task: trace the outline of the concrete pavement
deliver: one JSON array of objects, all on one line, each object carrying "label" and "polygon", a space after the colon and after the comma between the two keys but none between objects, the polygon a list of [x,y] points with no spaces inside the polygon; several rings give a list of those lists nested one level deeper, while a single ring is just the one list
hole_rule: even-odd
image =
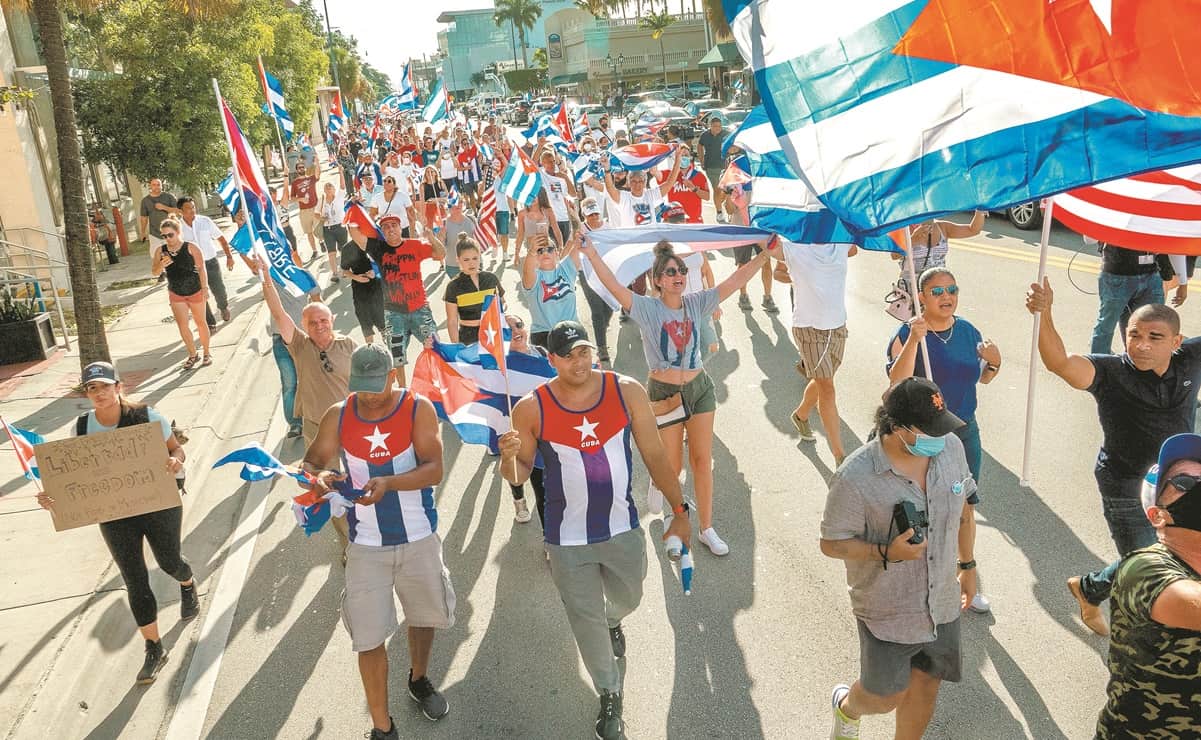
[{"label": "concrete pavement", "polygon": [[[202,578],[203,617],[185,629],[177,628],[173,603],[162,610],[164,634],[175,652],[159,683],[145,690],[130,686],[142,655],[115,575],[94,527],[57,535],[17,484],[12,457],[0,455],[0,540],[7,556],[0,566],[0,711],[9,737],[35,737],[52,727],[71,737],[160,737],[179,722],[213,738],[356,736],[369,726],[349,640],[337,616],[342,579],[332,535],[307,539],[294,526],[284,490],[267,495],[258,522],[244,523],[246,489],[231,471],[213,471],[187,500],[185,552]],[[721,560],[698,548],[693,596],[685,598],[657,543],[663,525],[643,512],[651,559],[643,605],[627,622],[626,715],[630,737],[819,738],[829,733],[829,688],[857,675],[858,650],[840,563],[820,557],[815,542],[832,459],[821,435],[816,445],[799,442],[788,418],[800,392],[786,313],[770,317],[758,308],[762,287],[751,281],[755,311],[743,314],[731,299],[721,322],[722,351],[708,364],[720,399],[715,446],[717,526],[733,552]],[[980,422],[986,451],[977,550],[982,584],[994,604],[994,614],[964,616],[964,682],[944,687],[928,738],[1087,738],[1104,697],[1104,642],[1080,626],[1062,581],[1114,556],[1090,472],[1099,434],[1091,399],[1040,370],[1032,490],[1017,487],[1031,321],[1021,297],[1034,272],[1037,233],[1022,233],[993,218],[985,235],[952,247],[951,264],[963,289],[959,311],[1002,347],[1005,369],[993,384],[981,390]],[[447,478],[439,490],[440,530],[458,601],[456,625],[436,639],[431,674],[450,700],[451,714],[437,725],[424,720],[403,693],[407,652],[402,638],[392,642],[391,707],[402,737],[587,738],[597,706],[542,558],[536,523],[514,524],[509,494],[491,459],[444,430]],[[277,382],[253,288],[240,292],[235,321],[218,333],[217,365],[182,378],[165,365],[183,360],[173,325],[154,326],[166,309],[163,295],[122,319],[112,335],[115,348],[154,369],[135,392],[193,429],[189,457],[209,459],[250,439],[263,439],[286,460],[300,456],[300,444],[278,445]],[[852,260],[848,297],[851,337],[838,382],[847,449],[860,444],[884,386],[883,350],[897,324],[880,307],[896,267],[883,255],[866,253]],[[1095,289],[1096,256],[1075,253],[1079,238],[1057,230],[1049,275],[1057,290],[1057,319],[1069,348],[1086,351],[1097,299],[1071,289],[1066,269],[1081,287]],[[180,689],[189,671],[189,642],[214,619],[229,620],[229,639],[201,717],[179,717]],[[83,400],[41,397],[42,375],[3,404],[10,422],[63,435]],[[223,573],[227,554],[252,540],[253,550],[235,608],[210,609],[220,591],[237,582]],[[616,368],[637,378],[645,377],[637,329],[612,322]],[[345,291],[327,291],[340,329],[358,337]],[[862,736],[889,737],[890,718],[868,718]],[[440,321],[442,273],[426,276]],[[638,504],[645,504],[646,471],[637,465],[634,488]],[[156,574],[156,593],[174,599],[170,578]],[[1199,323],[1194,301],[1184,307],[1186,331]],[[733,266],[723,255],[713,265],[720,280]],[[774,299],[786,308],[789,291],[776,284]],[[517,273],[505,268],[501,282],[511,288]]]}]

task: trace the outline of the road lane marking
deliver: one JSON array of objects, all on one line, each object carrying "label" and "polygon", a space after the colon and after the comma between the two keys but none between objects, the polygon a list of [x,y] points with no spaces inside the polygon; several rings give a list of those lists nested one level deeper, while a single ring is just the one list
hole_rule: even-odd
[{"label": "road lane marking", "polygon": [[[1038,264],[1039,258],[1037,251],[1033,253],[1017,249],[995,245],[983,246],[958,240],[949,241],[955,248],[988,256],[995,256],[1016,261]],[[1085,258],[1078,258],[1074,260],[1057,255],[1049,254],[1047,260],[1047,265],[1068,269],[1070,265],[1071,270],[1092,274],[1099,274],[1101,270],[1100,260],[1090,255]]]}]

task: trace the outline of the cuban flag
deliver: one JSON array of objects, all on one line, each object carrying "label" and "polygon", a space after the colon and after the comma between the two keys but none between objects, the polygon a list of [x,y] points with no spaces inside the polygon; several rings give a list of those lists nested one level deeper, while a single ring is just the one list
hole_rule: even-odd
[{"label": "cuban flag", "polygon": [[447,207],[452,208],[460,204],[460,193],[457,187],[452,185],[448,194],[447,201]]},{"label": "cuban flag", "polygon": [[318,290],[318,284],[311,274],[293,262],[290,245],[280,223],[271,191],[250,145],[225,101],[220,99],[219,106],[230,141],[232,163],[243,190],[242,201],[246,208],[247,222],[238,232],[248,231],[247,237],[255,250],[260,249],[265,253],[273,280],[292,295],[299,296]]},{"label": "cuban flag", "polygon": [[[763,106],[757,106],[747,117],[739,128],[728,137],[723,146],[723,154],[734,144],[743,150],[751,187],[747,213],[750,224],[775,233],[794,243],[803,244],[855,243],[865,248],[880,251],[902,251],[889,236],[866,236],[853,230],[824,205],[802,179],[796,175],[782,150]],[[722,185],[728,184],[724,176]]]},{"label": "cuban flag", "polygon": [[1053,196],[1055,218],[1082,235],[1113,245],[1136,250],[1170,254],[1201,255],[1201,164],[1181,167],[1123,178]]},{"label": "cuban flag", "polygon": [[479,329],[479,341],[482,364],[488,369],[499,369],[502,373],[506,371],[505,360],[505,354],[506,350],[504,340],[506,324],[501,306],[501,300],[495,294],[485,297]]},{"label": "cuban flag", "polygon": [[593,178],[603,180],[604,175],[599,156],[592,153],[573,153],[566,156],[570,159],[574,179],[578,183]]},{"label": "cuban flag", "polygon": [[260,57],[258,64],[260,79],[266,99],[266,112],[277,120],[286,140],[291,141],[295,128],[294,124],[287,111],[285,101],[282,84],[279,80],[266,71]]},{"label": "cuban flag", "polygon": [[343,105],[340,96],[340,91],[335,91],[332,98],[330,112],[329,110],[328,128],[331,134],[337,133],[346,126],[349,115]]},{"label": "cuban flag", "polygon": [[631,132],[638,142],[652,142],[661,130],[669,124],[668,118],[655,121],[649,119],[638,122]]},{"label": "cuban flag", "polygon": [[29,480],[40,480],[40,474],[33,446],[47,442],[42,436],[34,432],[12,426],[0,416],[0,421],[8,435],[25,477]]},{"label": "cuban flag", "polygon": [[344,215],[343,224],[356,227],[362,234],[382,241],[384,237],[378,225],[371,217],[368,211],[361,204],[351,201],[347,201],[344,207]]},{"label": "cuban flag", "polygon": [[229,212],[232,217],[241,209],[241,198],[239,194],[232,174],[225,177],[218,186],[218,195]]},{"label": "cuban flag", "polygon": [[[953,211],[1002,208],[1101,181],[1201,161],[1201,125],[1176,113],[1196,114],[1201,55],[1196,54],[1201,5],[1163,0],[1109,0],[1103,3],[1017,0],[880,0],[847,4],[838,14],[818,0],[727,0],[724,4],[740,52],[750,65],[773,128],[793,169],[834,213],[856,230],[875,233]],[[1104,18],[1093,6],[1114,8]]]},{"label": "cuban flag", "polygon": [[612,149],[610,153],[612,166],[617,169],[623,169],[629,171],[649,170],[674,154],[677,148],[676,144],[656,143],[637,143]]},{"label": "cuban flag", "polygon": [[514,151],[520,156],[510,158],[508,165],[498,181],[498,189],[521,206],[528,206],[535,198],[542,185],[541,175],[538,169],[530,159],[520,147],[514,147]]},{"label": "cuban flag", "polygon": [[403,68],[400,78],[400,91],[396,96],[396,108],[399,110],[409,110],[417,107],[417,99],[413,82],[410,64],[406,63]]},{"label": "cuban flag", "polygon": [[422,119],[428,123],[433,124],[449,118],[449,100],[441,79],[439,79],[422,110]]},{"label": "cuban flag", "polygon": [[[411,389],[431,400],[440,418],[450,422],[464,443],[487,445],[494,454],[498,451],[496,439],[511,428],[507,409],[535,388],[556,375],[545,357],[509,351],[505,358],[506,374],[494,368],[485,368],[481,361],[480,345],[441,344],[435,340],[432,349],[424,349],[413,364]],[[506,375],[510,395],[506,396]]]},{"label": "cuban flag", "polygon": [[573,134],[576,139],[588,133],[591,127],[586,112],[581,112],[581,114],[574,123]]},{"label": "cuban flag", "polygon": [[278,476],[291,477],[305,484],[309,480],[304,472],[294,468],[288,468],[258,442],[252,442],[228,453],[212,465],[214,469],[225,465],[241,463],[242,467],[239,475],[242,480],[254,482]]},{"label": "cuban flag", "polygon": [[555,129],[561,138],[569,144],[574,144],[573,125],[569,115],[566,102],[561,102],[552,113],[552,122]]},{"label": "cuban flag", "polygon": [[519,133],[528,141],[535,141],[540,137],[554,137],[562,140],[554,121],[554,117],[551,113],[547,113],[540,116],[531,122],[528,128]]},{"label": "cuban flag", "polygon": [[[627,286],[652,267],[654,259],[653,250],[658,241],[665,240],[672,244],[675,254],[682,257],[694,253],[717,249],[726,249],[770,240],[774,238],[774,232],[761,228],[731,225],[653,223],[629,228],[604,228],[588,232],[586,236],[620,284]],[[591,269],[585,269],[585,276],[591,288],[614,309],[620,306]]]},{"label": "cuban flag", "polygon": [[387,96],[378,103],[377,112],[382,113],[387,111],[396,109],[399,98],[397,94],[394,93]]}]

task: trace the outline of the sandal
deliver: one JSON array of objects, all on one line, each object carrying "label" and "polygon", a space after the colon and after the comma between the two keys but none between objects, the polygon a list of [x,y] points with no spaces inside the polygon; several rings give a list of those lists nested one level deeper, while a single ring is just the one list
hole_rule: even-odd
[{"label": "sandal", "polygon": [[203,367],[212,366],[213,362],[211,355],[205,355],[202,360],[201,365]]},{"label": "sandal", "polygon": [[197,355],[192,355],[183,363],[182,368],[184,370],[189,370],[193,369],[200,360],[200,357]]}]

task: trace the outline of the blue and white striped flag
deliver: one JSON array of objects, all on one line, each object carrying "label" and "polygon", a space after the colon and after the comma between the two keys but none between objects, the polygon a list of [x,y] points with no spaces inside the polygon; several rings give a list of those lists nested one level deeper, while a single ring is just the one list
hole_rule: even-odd
[{"label": "blue and white striped flag", "polygon": [[528,206],[535,198],[538,192],[542,187],[542,178],[538,169],[520,147],[513,147],[518,156],[511,157],[507,167],[498,181],[498,189],[506,195],[522,206]]},{"label": "blue and white striped flag", "polygon": [[400,110],[407,110],[417,108],[417,101],[415,89],[412,78],[410,64],[405,64],[400,77],[400,91],[397,96],[397,108]]},{"label": "blue and white striped flag", "polygon": [[237,189],[232,173],[222,180],[218,187],[218,194],[231,216],[235,215],[241,209],[241,197]]},{"label": "blue and white striped flag", "polygon": [[435,86],[422,110],[422,118],[428,123],[433,124],[448,118],[449,116],[449,101],[442,81],[440,78]]},{"label": "blue and white striped flag", "polygon": [[281,82],[265,70],[260,64],[264,91],[268,101],[267,105],[269,109],[265,111],[277,120],[283,132],[285,139],[291,141],[295,127],[287,111]]},{"label": "blue and white striped flag", "polygon": [[723,147],[723,153],[733,144],[745,151],[752,188],[748,209],[751,225],[779,234],[791,242],[800,244],[855,243],[865,248],[880,251],[900,251],[888,236],[867,237],[852,230],[822,203],[804,181],[797,177],[781,147],[764,108],[761,104],[751,112],[737,130],[728,137]]}]

